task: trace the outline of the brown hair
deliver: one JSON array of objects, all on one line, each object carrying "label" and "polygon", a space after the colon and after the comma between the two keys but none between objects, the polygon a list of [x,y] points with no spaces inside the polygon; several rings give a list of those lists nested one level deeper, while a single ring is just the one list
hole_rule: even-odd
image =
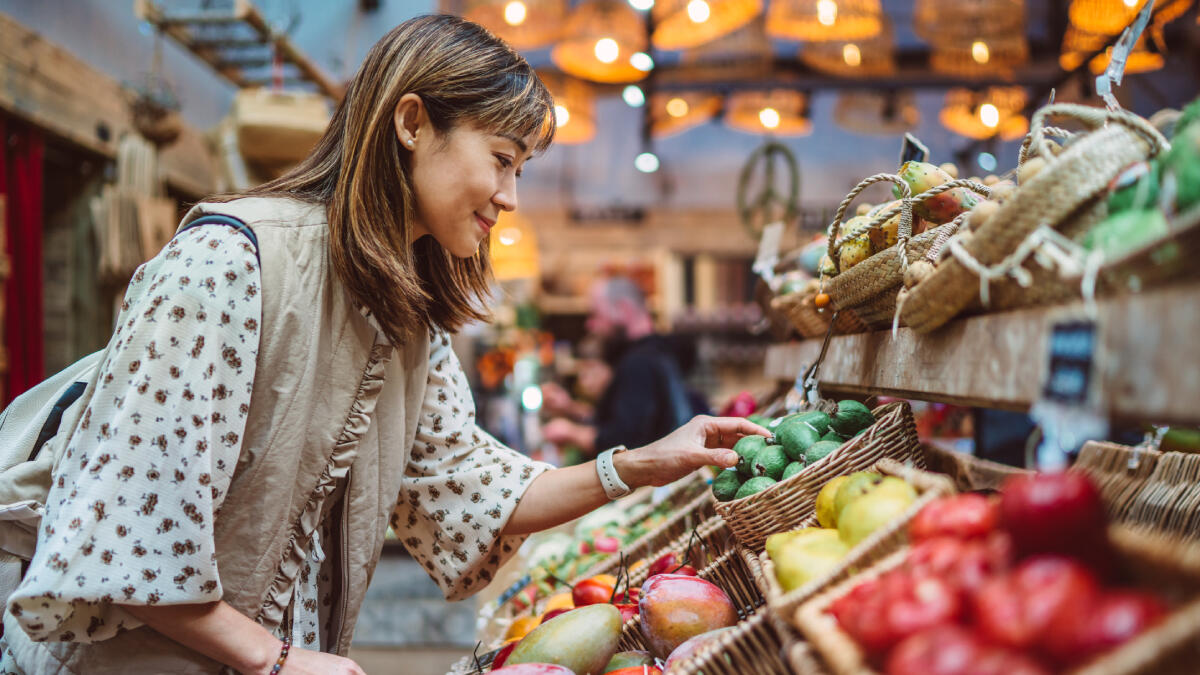
[{"label": "brown hair", "polygon": [[553,98],[524,58],[483,27],[450,14],[412,18],[393,29],[372,47],[347,89],[323,137],[306,159],[281,177],[247,191],[244,196],[286,196],[326,205],[333,269],[357,302],[369,308],[393,345],[433,325],[452,332],[471,320],[486,320],[489,316],[482,301],[488,297],[491,273],[487,238],[472,258],[456,258],[429,235],[411,244],[416,207],[408,153],[402,149],[393,126],[393,112],[405,93],[420,95],[433,127],[443,134],[464,121],[490,131],[523,137],[536,134],[535,151],[544,151],[554,139]]}]

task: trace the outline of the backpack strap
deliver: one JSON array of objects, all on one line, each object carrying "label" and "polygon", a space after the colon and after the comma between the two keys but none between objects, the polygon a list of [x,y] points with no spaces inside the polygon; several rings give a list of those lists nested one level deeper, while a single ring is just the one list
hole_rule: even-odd
[{"label": "backpack strap", "polygon": [[36,458],[47,441],[56,435],[61,424],[63,414],[85,391],[88,382],[76,381],[63,393],[55,403],[40,430],[29,458],[30,462]]},{"label": "backpack strap", "polygon": [[196,227],[204,225],[225,225],[233,228],[247,237],[253,246],[256,257],[261,267],[261,258],[258,251],[258,240],[252,229],[243,221],[235,217],[222,214],[206,214],[190,222],[179,229],[177,235]]}]

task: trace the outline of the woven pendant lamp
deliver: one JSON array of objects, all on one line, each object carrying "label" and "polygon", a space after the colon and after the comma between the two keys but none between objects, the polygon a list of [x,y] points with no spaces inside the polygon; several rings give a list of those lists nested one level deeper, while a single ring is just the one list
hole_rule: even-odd
[{"label": "woven pendant lamp", "polygon": [[1004,140],[1012,140],[1023,137],[1028,131],[1028,121],[1021,113],[1027,103],[1027,94],[1022,87],[993,87],[981,92],[963,88],[953,89],[947,92],[944,105],[938,117],[946,128],[961,135],[975,139],[985,139],[997,136]]},{"label": "woven pendant lamp", "polygon": [[883,15],[879,0],[772,0],[767,13],[767,32],[772,37],[784,39],[806,41],[857,40],[872,37],[882,30]]},{"label": "woven pendant lamp", "polygon": [[675,135],[700,125],[714,118],[721,111],[722,101],[720,96],[704,92],[663,92],[652,95],[649,106],[649,113],[651,117],[651,135],[656,138],[663,138]]},{"label": "woven pendant lamp", "polygon": [[997,76],[1010,77],[1015,68],[1025,64],[1029,57],[1029,47],[1024,33],[1009,33],[1001,35],[989,35],[985,33],[978,33],[973,36],[944,44],[935,44],[930,55],[930,66],[934,71],[966,78],[977,78]]},{"label": "woven pendant lamp", "polygon": [[551,52],[551,59],[563,71],[584,79],[606,83],[628,83],[644,79],[648,73],[634,66],[630,61],[633,55],[646,49],[647,41],[642,17],[623,0],[586,0],[571,13],[562,38]]},{"label": "woven pendant lamp", "polygon": [[811,121],[808,116],[807,96],[801,92],[785,89],[776,89],[767,91],[744,91],[733,94],[727,99],[725,121],[732,128],[753,134],[769,134],[775,136],[804,136],[811,133]]},{"label": "woven pendant lamp", "polygon": [[834,112],[835,122],[842,128],[857,134],[892,136],[899,135],[916,127],[920,120],[920,115],[911,92],[896,92],[880,93],[872,91],[845,91],[839,94]]},{"label": "woven pendant lamp", "polygon": [[934,46],[941,44],[960,42],[966,37],[989,36],[1024,32],[1025,0],[915,0],[913,18],[914,32],[923,40]]},{"label": "woven pendant lamp", "polygon": [[764,0],[657,0],[652,9],[652,16],[656,27],[652,36],[652,43],[657,49],[671,50],[686,49],[710,42],[735,31],[747,24],[762,12]]},{"label": "woven pendant lamp", "polygon": [[561,35],[567,15],[567,0],[464,0],[463,17],[482,25],[517,49],[533,49],[548,46],[557,40]]},{"label": "woven pendant lamp", "polygon": [[680,64],[689,67],[692,79],[731,79],[759,77],[770,69],[774,54],[765,31],[765,18],[760,15],[738,30],[710,42],[681,51]]},{"label": "woven pendant lamp", "polygon": [[[1127,57],[1124,72],[1130,74],[1150,72],[1161,69],[1165,63],[1165,45],[1161,26],[1149,26],[1143,33]],[[1063,42],[1062,52],[1059,59],[1060,66],[1066,71],[1073,71],[1079,67],[1087,56],[1096,52],[1112,41],[1112,36],[1108,36],[1086,33],[1077,29],[1073,26],[1068,26]],[[1112,47],[1108,46],[1103,53],[1098,54],[1090,61],[1089,68],[1095,74],[1100,74],[1107,68],[1111,59]]]},{"label": "woven pendant lamp", "polygon": [[[1070,24],[1083,32],[1105,35],[1115,35],[1131,24],[1147,0],[1072,0],[1068,12]],[[1154,24],[1160,26],[1183,15],[1192,4],[1192,0],[1156,0]]]},{"label": "woven pendant lamp", "polygon": [[894,56],[894,40],[892,28],[889,21],[884,20],[879,34],[862,40],[845,41],[812,42],[800,47],[799,58],[804,64],[823,73],[845,77],[867,77],[893,74],[896,68]]},{"label": "woven pendant lamp", "polygon": [[490,233],[489,251],[493,273],[496,279],[502,281],[537,277],[540,269],[536,231],[531,222],[517,213],[502,211]]},{"label": "woven pendant lamp", "polygon": [[555,100],[556,125],[555,144],[572,145],[585,143],[592,140],[596,133],[595,95],[592,86],[587,83],[563,74],[547,72],[538,72],[539,76]]}]

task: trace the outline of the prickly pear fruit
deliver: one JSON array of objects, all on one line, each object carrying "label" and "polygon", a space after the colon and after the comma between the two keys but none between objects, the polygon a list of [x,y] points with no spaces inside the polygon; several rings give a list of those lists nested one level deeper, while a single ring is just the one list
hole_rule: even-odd
[{"label": "prickly pear fruit", "polygon": [[[910,161],[904,163],[897,173],[907,184],[914,196],[953,179],[950,175],[935,165],[926,162]],[[898,185],[893,190],[893,195],[897,198],[903,197]]]},{"label": "prickly pear fruit", "polygon": [[864,233],[842,243],[839,254],[839,260],[840,270],[843,272],[862,262],[871,256],[871,243],[868,235]]}]

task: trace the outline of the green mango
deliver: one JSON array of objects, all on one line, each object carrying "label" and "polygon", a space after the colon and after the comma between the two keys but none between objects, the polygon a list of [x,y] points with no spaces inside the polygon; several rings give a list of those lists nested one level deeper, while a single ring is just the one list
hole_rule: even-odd
[{"label": "green mango", "polygon": [[574,609],[560,615],[552,620],[538,626],[521,640],[511,653],[505,665],[528,663],[543,663],[561,665],[579,674],[599,674],[603,672],[617,651],[622,625],[620,610],[610,604],[600,603]]}]

